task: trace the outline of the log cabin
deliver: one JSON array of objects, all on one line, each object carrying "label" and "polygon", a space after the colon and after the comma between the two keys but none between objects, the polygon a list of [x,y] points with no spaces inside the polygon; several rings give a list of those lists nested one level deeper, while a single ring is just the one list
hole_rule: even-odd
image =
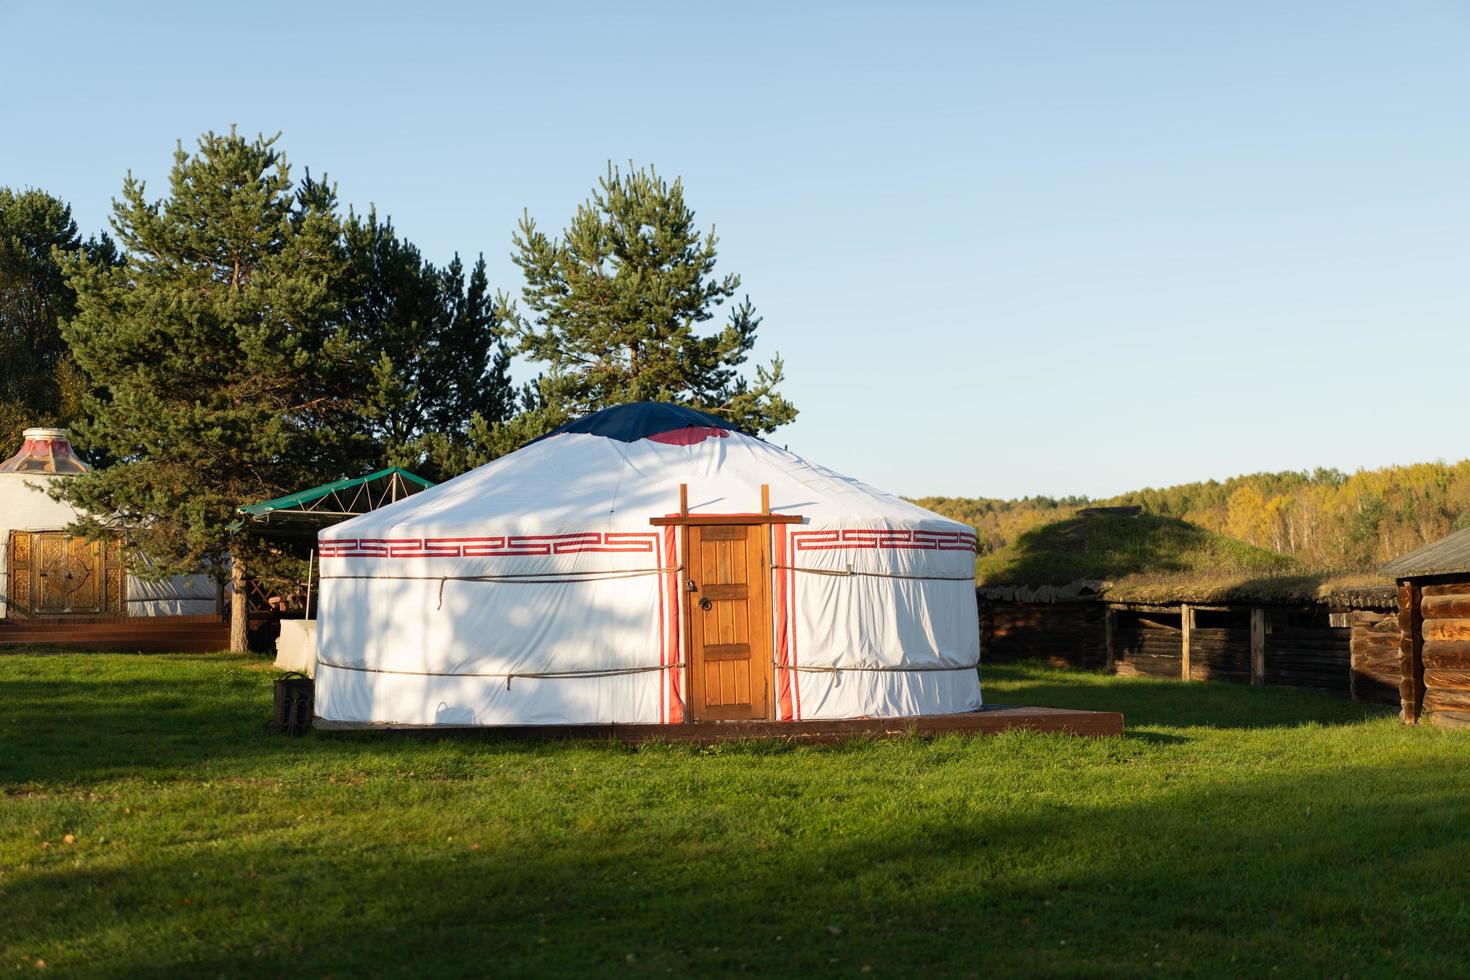
[{"label": "log cabin", "polygon": [[1383,571],[1397,582],[1401,714],[1405,722],[1414,723],[1422,720],[1440,727],[1470,728],[1470,529],[1463,529],[1408,553],[1385,565]]}]

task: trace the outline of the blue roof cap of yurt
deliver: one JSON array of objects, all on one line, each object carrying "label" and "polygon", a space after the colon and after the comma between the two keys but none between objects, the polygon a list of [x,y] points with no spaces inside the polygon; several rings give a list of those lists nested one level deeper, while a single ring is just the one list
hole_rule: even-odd
[{"label": "blue roof cap of yurt", "polygon": [[676,430],[688,428],[716,429],[735,432],[744,432],[740,428],[717,416],[681,405],[661,402],[636,402],[611,407],[594,412],[558,427],[540,438],[545,439],[556,435],[573,433],[597,435],[623,442],[631,442]]}]

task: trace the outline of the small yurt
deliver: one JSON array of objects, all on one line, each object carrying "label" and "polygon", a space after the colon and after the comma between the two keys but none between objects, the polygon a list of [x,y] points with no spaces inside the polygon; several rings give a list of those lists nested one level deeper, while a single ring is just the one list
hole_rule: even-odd
[{"label": "small yurt", "polygon": [[87,466],[73,451],[65,429],[32,428],[25,431],[19,452],[0,464],[0,619],[89,619],[129,616],[205,615],[219,612],[218,585],[204,575],[175,576],[160,582],[146,581],[128,573],[120,538],[100,541],[71,536],[65,530],[78,516],[69,504],[52,499],[47,492],[53,481],[87,471]]},{"label": "small yurt", "polygon": [[980,708],[974,530],[736,430],[718,417],[668,403],[636,403],[604,410],[572,422],[507,456],[419,494],[321,532],[319,634],[315,702],[319,723],[327,726],[490,726],[893,717],[964,712]]}]

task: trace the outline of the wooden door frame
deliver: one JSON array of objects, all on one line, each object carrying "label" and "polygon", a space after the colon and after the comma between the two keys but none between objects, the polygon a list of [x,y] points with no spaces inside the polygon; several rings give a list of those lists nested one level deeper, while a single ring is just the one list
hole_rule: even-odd
[{"label": "wooden door frame", "polygon": [[[93,539],[71,534],[64,529],[12,529],[8,532],[5,551],[5,607],[7,617],[17,619],[74,619],[78,622],[127,615],[126,576],[122,539],[111,536]],[[72,541],[80,541],[97,550],[90,563],[97,578],[98,600],[96,609],[78,612],[68,610],[50,611],[38,609],[40,585],[40,541],[51,535],[62,536],[69,556]],[[25,540],[26,566],[22,575],[17,575],[16,545],[21,538]],[[25,583],[25,602],[17,605],[17,589],[19,580]]]},{"label": "wooden door frame", "polygon": [[[752,689],[757,682],[763,686],[763,713],[756,720],[774,720],[774,674],[772,666],[772,641],[773,621],[770,582],[770,552],[769,525],[746,522],[727,524],[702,522],[695,525],[686,524],[680,528],[681,544],[686,555],[682,607],[686,625],[683,634],[686,681],[689,699],[686,715],[690,721],[716,721],[721,719],[694,716],[704,711],[704,705],[695,696],[695,691],[700,691],[705,677],[707,664],[694,656],[692,628],[694,619],[694,593],[687,587],[693,568],[690,546],[691,528],[736,527],[756,528],[759,558],[748,572],[752,589],[759,589],[759,594],[749,596],[746,602],[755,605],[750,641],[753,665],[751,670],[758,671],[759,680],[752,678]],[[748,537],[741,544],[748,548]]]},{"label": "wooden door frame", "polygon": [[771,570],[772,525],[805,523],[802,515],[771,513],[769,502],[769,486],[763,484],[761,488],[762,504],[760,513],[690,514],[688,510],[688,485],[680,484],[680,514],[650,518],[650,525],[658,527],[677,527],[679,531],[679,584],[681,619],[680,642],[684,668],[684,689],[687,693],[685,724],[708,719],[694,719],[693,679],[694,665],[692,634],[692,594],[688,587],[692,565],[689,528],[694,527],[721,526],[756,526],[761,528],[762,567],[757,570],[761,582],[763,600],[758,612],[765,649],[763,673],[766,685],[766,720],[774,720],[776,697],[773,659],[774,641],[774,598],[770,580]]}]

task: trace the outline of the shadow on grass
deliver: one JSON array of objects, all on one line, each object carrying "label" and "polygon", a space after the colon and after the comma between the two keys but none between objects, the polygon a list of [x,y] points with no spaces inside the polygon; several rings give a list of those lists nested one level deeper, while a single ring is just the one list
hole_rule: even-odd
[{"label": "shadow on grass", "polygon": [[[1159,793],[1145,802],[1035,806],[1023,797],[1003,806],[979,795],[916,796],[901,823],[871,820],[868,798],[837,799],[793,822],[789,799],[728,795],[714,805],[595,811],[569,825],[513,815],[477,826],[471,810],[458,840],[399,839],[380,831],[345,840],[323,830],[259,834],[206,847],[165,849],[151,860],[82,868],[64,861],[6,882],[9,934],[41,951],[63,948],[123,974],[584,975],[593,972],[792,975],[879,974],[1128,975],[1165,968],[1171,975],[1456,973],[1470,924],[1470,871],[1462,822],[1470,781],[1467,772],[1422,764],[1363,767],[1349,775],[1320,771]],[[1447,900],[1426,901],[1425,887]]]},{"label": "shadow on grass", "polygon": [[[0,685],[7,705],[0,717],[0,784],[81,783],[128,777],[163,779],[196,774],[199,768],[243,764],[266,773],[295,765],[398,751],[406,742],[382,733],[336,733],[293,740],[269,732],[272,673],[254,662],[231,656],[101,655],[0,657]],[[1382,715],[1385,711],[1322,694],[1283,688],[1251,688],[1223,683],[1114,678],[1098,674],[1062,671],[1035,664],[1003,664],[983,668],[984,692],[988,703],[1122,711],[1128,729],[1164,727],[1234,729],[1350,724]],[[525,742],[487,741],[477,751],[515,754],[535,748]],[[413,740],[431,746],[439,740]],[[1172,737],[1154,732],[1154,740]]]},{"label": "shadow on grass", "polygon": [[258,659],[227,655],[8,653],[0,657],[0,685],[7,707],[0,715],[0,783],[81,782],[123,777],[164,778],[189,772],[204,762],[289,755],[289,743],[267,731],[272,709],[271,674]]},{"label": "shadow on grass", "polygon": [[1126,726],[1199,727],[1222,729],[1248,729],[1304,725],[1344,725],[1392,714],[1390,708],[1351,701],[1330,693],[1276,686],[1256,687],[1220,681],[1182,681],[1158,678],[1121,678],[1099,672],[1058,670],[1035,661],[982,666],[982,688],[986,702],[1124,712]]}]

